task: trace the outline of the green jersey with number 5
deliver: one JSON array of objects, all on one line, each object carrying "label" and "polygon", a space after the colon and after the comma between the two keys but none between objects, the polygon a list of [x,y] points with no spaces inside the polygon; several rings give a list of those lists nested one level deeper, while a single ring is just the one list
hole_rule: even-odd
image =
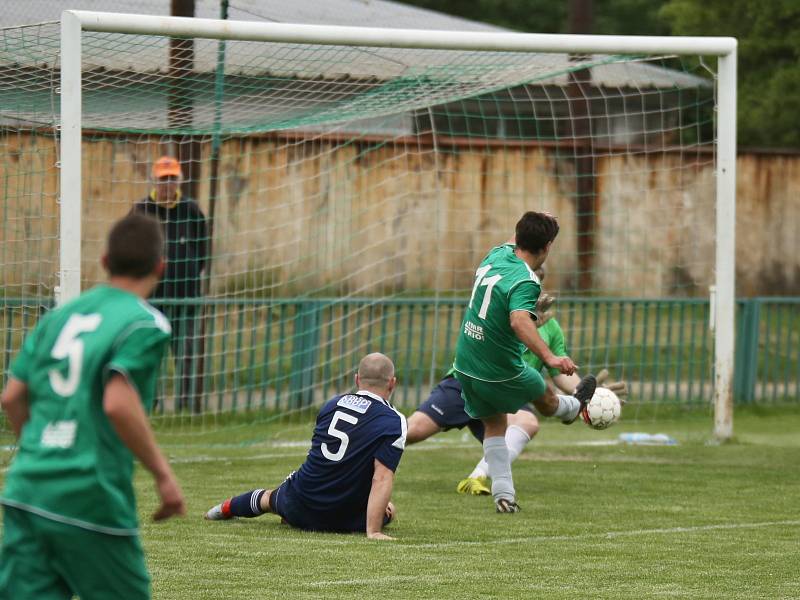
[{"label": "green jersey with number 5", "polygon": [[519,376],[526,367],[522,357],[525,347],[516,336],[510,325],[510,312],[520,310],[533,314],[541,289],[538,279],[526,263],[516,256],[512,243],[492,248],[477,270],[469,304],[464,317],[456,347],[455,370],[475,379],[492,382],[506,381]]},{"label": "green jersey with number 5", "polygon": [[58,521],[113,535],[136,535],[138,525],[132,481],[133,459],[131,452],[121,441],[103,409],[104,387],[112,373],[122,373],[138,391],[147,411],[152,407],[160,364],[170,337],[170,325],[161,313],[133,294],[118,288],[104,285],[96,287],[70,302],[46,314],[28,336],[10,369],[10,375],[27,384],[30,417],[23,427],[17,454],[9,470],[1,503]]}]

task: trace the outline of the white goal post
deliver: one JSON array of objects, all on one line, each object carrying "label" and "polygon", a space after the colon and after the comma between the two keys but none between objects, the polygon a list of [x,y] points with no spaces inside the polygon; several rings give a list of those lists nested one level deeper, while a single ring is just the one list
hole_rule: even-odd
[{"label": "white goal post", "polygon": [[58,301],[62,302],[79,294],[81,286],[81,57],[82,31],[267,42],[308,43],[333,46],[352,45],[388,48],[590,54],[629,54],[699,55],[717,57],[716,172],[715,300],[712,318],[714,327],[714,436],[725,441],[732,436],[735,293],[736,95],[737,43],[734,38],[712,37],[588,36],[389,29],[246,22],[77,11],[64,11],[61,22],[60,216],[60,253]]}]

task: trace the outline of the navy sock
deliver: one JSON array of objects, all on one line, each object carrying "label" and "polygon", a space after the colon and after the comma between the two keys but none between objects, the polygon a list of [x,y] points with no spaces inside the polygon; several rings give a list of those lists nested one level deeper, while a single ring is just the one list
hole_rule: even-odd
[{"label": "navy sock", "polygon": [[260,501],[266,490],[262,489],[257,489],[234,497],[230,499],[229,504],[230,515],[238,517],[244,517],[249,518],[256,517],[264,513],[260,507]]}]

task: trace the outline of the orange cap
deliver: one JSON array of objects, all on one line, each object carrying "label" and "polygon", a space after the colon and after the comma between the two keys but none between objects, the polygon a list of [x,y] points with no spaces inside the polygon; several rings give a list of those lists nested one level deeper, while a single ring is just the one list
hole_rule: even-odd
[{"label": "orange cap", "polygon": [[177,159],[171,156],[162,156],[154,163],[152,171],[154,179],[170,176],[180,177],[182,176],[182,172],[180,164]]}]

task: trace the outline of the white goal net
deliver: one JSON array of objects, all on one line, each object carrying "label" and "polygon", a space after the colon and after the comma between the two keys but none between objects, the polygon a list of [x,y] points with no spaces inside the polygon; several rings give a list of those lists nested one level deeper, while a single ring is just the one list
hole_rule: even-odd
[{"label": "white goal net", "polygon": [[[156,419],[169,427],[222,426],[235,414],[243,422],[299,413],[350,387],[355,365],[367,351],[385,351],[395,362],[401,384],[394,400],[400,408],[412,410],[451,365],[458,328],[478,263],[491,247],[508,240],[520,215],[529,209],[557,215],[562,229],[546,266],[545,290],[558,297],[554,312],[566,335],[571,356],[586,372],[606,368],[631,386],[630,417],[671,404],[707,406],[728,375],[714,381],[714,332],[709,329],[709,287],[718,284],[718,306],[728,309],[728,288],[716,278],[719,89],[715,51],[599,53],[563,46],[563,53],[523,51],[515,33],[497,50],[449,49],[430,31],[431,47],[330,42],[337,28],[318,28],[317,40],[269,41],[253,22],[227,40],[207,22],[191,36],[153,29],[140,34],[91,31],[88,17],[80,38],[81,141],[66,138],[70,115],[61,114],[63,61],[59,23],[0,30],[0,182],[4,187],[0,241],[5,368],[33,321],[53,304],[57,285],[70,294],[69,278],[80,272],[80,290],[104,280],[98,260],[111,222],[144,204],[158,205],[167,221],[171,281],[153,301],[174,323],[173,351],[165,361]],[[172,156],[180,166],[180,195],[160,197],[157,160]],[[80,201],[63,188],[64,169],[80,160]],[[81,239],[70,239],[61,211],[77,211]],[[64,243],[76,250],[79,264],[65,264]],[[198,211],[175,209],[190,202]]]}]

